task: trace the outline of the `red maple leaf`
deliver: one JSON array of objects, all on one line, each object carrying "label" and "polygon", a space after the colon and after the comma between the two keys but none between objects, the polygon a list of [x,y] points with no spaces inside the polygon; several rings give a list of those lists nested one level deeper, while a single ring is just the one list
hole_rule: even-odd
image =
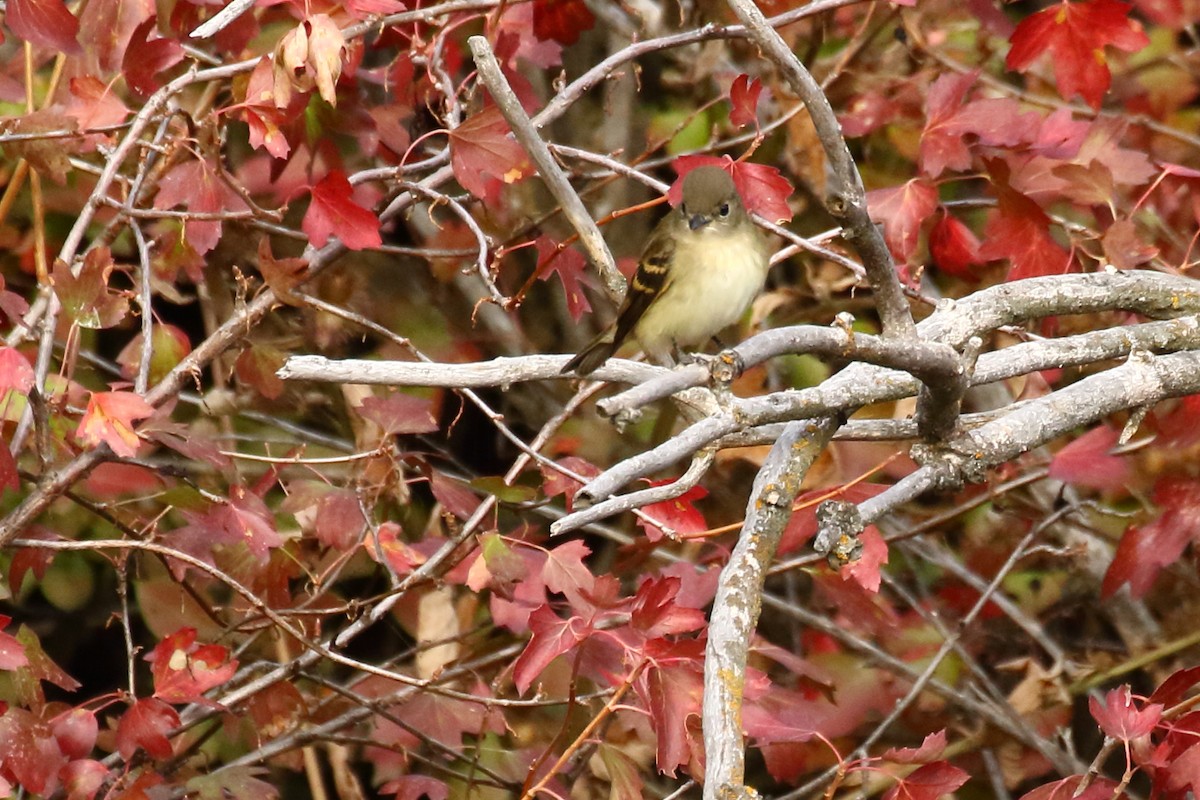
[{"label": "red maple leaf", "polygon": [[1104,425],[1090,431],[1071,442],[1056,453],[1049,466],[1049,477],[1072,484],[1111,491],[1116,491],[1126,488],[1133,468],[1128,460],[1111,454],[1119,439],[1119,431]]},{"label": "red maple leaf", "polygon": [[[167,209],[182,205],[190,211],[207,214],[214,214],[225,211],[235,212],[245,210],[247,206],[240,196],[222,179],[216,166],[208,160],[193,159],[182,162],[170,170],[159,182],[159,190],[154,200],[154,208]],[[215,247],[220,239],[222,231],[222,221],[210,219],[187,219],[184,225],[185,239],[199,255],[206,253]]]},{"label": "red maple leaf", "polygon": [[392,392],[382,397],[367,397],[355,408],[363,418],[373,422],[389,434],[409,434],[434,432],[438,429],[438,424],[433,412],[433,404],[431,400],[417,397],[399,392]]},{"label": "red maple leaf", "polygon": [[157,17],[150,17],[140,24],[133,32],[123,58],[122,71],[130,88],[143,97],[149,96],[161,86],[155,75],[181,62],[184,54],[182,46],[176,40],[159,37],[151,40],[149,35],[156,30]]},{"label": "red maple leaf", "polygon": [[1046,53],[1051,57],[1060,95],[1068,101],[1077,94],[1097,110],[1112,80],[1103,48],[1110,46],[1128,52],[1135,52],[1150,43],[1140,23],[1129,18],[1130,5],[1118,0],[1087,0],[1075,3],[1065,1],[1035,13],[1021,22],[1012,36],[1012,46],[1005,62],[1009,70],[1023,71],[1036,59]]},{"label": "red maple leaf", "polygon": [[1141,597],[1148,591],[1161,569],[1177,561],[1189,543],[1200,540],[1200,482],[1181,478],[1167,478],[1160,481],[1154,492],[1154,500],[1161,510],[1157,518],[1145,525],[1129,527],[1122,536],[1116,552],[1102,583],[1102,597],[1108,597],[1127,582],[1134,597]]},{"label": "red maple leaf", "polygon": [[938,761],[921,767],[902,779],[884,794],[884,800],[934,800],[954,791],[964,784],[970,776],[967,772],[944,761]]},{"label": "red maple leaf", "polygon": [[495,197],[500,183],[509,184],[515,183],[531,173],[532,169],[524,149],[509,134],[509,128],[498,108],[492,106],[470,116],[449,134],[452,166],[456,180],[476,198],[487,200]]},{"label": "red maple leaf", "polygon": [[1085,776],[1079,775],[1073,775],[1036,788],[1023,795],[1019,800],[1110,800],[1116,793],[1117,784],[1112,780],[1102,777],[1096,777],[1082,793],[1075,792]]},{"label": "red maple leaf", "polygon": [[77,275],[61,260],[56,260],[53,267],[53,286],[67,316],[76,324],[88,329],[100,329],[112,327],[123,320],[128,310],[128,302],[122,294],[109,289],[108,284],[115,266],[111,253],[106,246],[97,246],[87,252]]},{"label": "red maple leaf", "polygon": [[950,123],[960,108],[967,92],[978,76],[978,70],[961,75],[947,74],[941,76],[930,86],[926,102],[926,123],[920,139],[920,166],[923,172],[930,177],[937,177],[947,168],[965,170],[971,166],[971,154],[961,133],[951,128]]},{"label": "red maple leaf", "polygon": [[534,16],[538,4],[510,4],[505,10],[495,28],[496,43],[495,47],[496,55],[505,65],[507,69],[516,70],[515,62],[519,57],[540,69],[548,69],[562,64],[562,45],[553,39],[538,36],[534,26]]},{"label": "red maple leaf", "polygon": [[15,348],[5,346],[0,348],[0,391],[13,390],[19,393],[25,393],[33,386],[35,376],[34,371],[29,361]]},{"label": "red maple leaf", "polygon": [[937,190],[931,183],[923,179],[913,179],[900,186],[870,191],[867,196],[868,208],[872,220],[883,225],[884,237],[893,256],[898,263],[908,263],[916,251],[922,224],[935,210],[938,204]]},{"label": "red maple leaf", "polygon": [[1106,693],[1103,704],[1094,697],[1089,697],[1089,710],[1103,732],[1108,736],[1126,743],[1148,735],[1156,727],[1162,716],[1163,706],[1156,703],[1150,703],[1139,709],[1135,705],[1128,685],[1123,685]]},{"label": "red maple leaf", "polygon": [[[122,122],[130,112],[111,85],[106,85],[92,75],[72,78],[69,84],[70,99],[66,104],[64,110],[67,115],[76,118],[81,130],[116,125]],[[92,149],[98,140],[107,140],[108,136],[87,136],[88,149]]]},{"label": "red maple leaf", "polygon": [[533,29],[536,36],[541,39],[550,39],[564,45],[574,45],[582,31],[591,29],[595,23],[594,16],[583,0],[539,0],[533,7]]},{"label": "red maple leaf", "polygon": [[1028,277],[1061,274],[1071,271],[1074,260],[1049,234],[1050,219],[1036,202],[1012,188],[1008,183],[1008,166],[1001,161],[993,161],[989,163],[998,198],[998,207],[986,226],[984,241],[980,249],[980,257],[987,260],[1007,259],[1011,266],[1006,280],[1015,280]]},{"label": "red maple leaf", "polygon": [[373,212],[353,201],[353,188],[343,172],[335,169],[330,171],[311,191],[312,199],[302,223],[302,228],[316,248],[323,247],[334,233],[348,249],[357,250],[378,247],[382,242],[379,219]]},{"label": "red maple leaf", "polygon": [[[583,483],[550,466],[544,464],[540,467],[543,477],[543,491],[548,498],[562,494],[566,495],[568,503],[572,501],[576,492],[582,487]],[[562,467],[572,472],[588,478],[594,477],[600,473],[599,468],[582,458],[575,456],[568,456],[556,462]]]},{"label": "red maple leaf", "polygon": [[[23,646],[16,638],[9,634],[0,632],[0,670],[10,671],[26,666],[29,662]],[[0,615],[0,628],[7,627],[11,621],[11,617]],[[20,583],[12,584],[16,588],[20,588]]]},{"label": "red maple leaf", "polygon": [[877,593],[881,582],[881,567],[888,562],[888,547],[877,528],[873,525],[867,527],[862,534],[863,552],[859,559],[842,567],[840,574],[843,579],[853,580],[869,592]]},{"label": "red maple leaf", "polygon": [[935,266],[944,273],[970,281],[978,281],[979,277],[972,268],[982,263],[980,255],[980,241],[968,226],[943,209],[929,234],[929,246],[930,256]]},{"label": "red maple leaf", "polygon": [[117,748],[124,759],[129,760],[139,748],[155,759],[166,759],[172,755],[173,750],[167,734],[180,725],[180,718],[173,708],[159,698],[143,698],[138,700],[123,714],[118,722],[116,734]]},{"label": "red maple leaf", "polygon": [[513,665],[513,680],[520,693],[524,695],[536,677],[558,656],[570,651],[587,637],[592,627],[580,617],[574,616],[564,619],[558,616],[549,605],[542,605],[529,616],[529,625],[532,635],[529,643]]},{"label": "red maple leaf", "polygon": [[728,157],[720,157],[701,155],[691,155],[678,158],[671,164],[679,176],[668,191],[668,202],[676,208],[682,200],[682,179],[695,168],[708,165],[719,166],[730,174],[747,210],[773,222],[790,221],[794,215],[786,200],[795,191],[792,185],[777,168],[761,164],[734,161]]},{"label": "red maple leaf", "polygon": [[381,794],[393,794],[396,800],[418,800],[422,797],[426,797],[430,800],[446,800],[449,794],[449,787],[443,782],[427,776],[411,774],[399,777],[382,785],[379,790]]},{"label": "red maple leaf", "polygon": [[582,560],[591,552],[582,541],[576,540],[559,546],[548,552],[546,561],[543,567],[541,578],[547,588],[564,595],[575,609],[581,611],[591,608],[591,603],[587,599],[594,591],[596,579]]},{"label": "red maple leaf", "polygon": [[945,728],[941,730],[927,735],[918,748],[891,748],[884,753],[883,759],[895,763],[911,764],[916,763],[921,764],[928,763],[939,758],[947,746],[947,738]]},{"label": "red maple leaf", "polygon": [[730,100],[731,104],[730,121],[736,127],[742,127],[749,124],[754,123],[757,129],[757,106],[763,87],[762,82],[756,78],[752,78],[746,74],[739,74],[733,81],[730,91]]},{"label": "red maple leaf", "polygon": [[633,685],[649,712],[656,736],[656,761],[658,769],[665,774],[674,776],[678,767],[688,765],[699,748],[693,737],[699,722],[701,696],[703,692],[703,642],[692,639],[684,639],[673,642],[657,638],[648,643],[645,653],[651,663]]},{"label": "red maple leaf", "polygon": [[62,0],[11,0],[6,7],[5,23],[16,36],[32,44],[68,54],[80,53],[81,48],[77,38],[79,30],[79,22],[70,12]]},{"label": "red maple leaf", "polygon": [[94,392],[89,399],[88,407],[75,432],[76,437],[86,446],[96,446],[105,442],[118,456],[131,458],[136,455],[140,440],[134,429],[134,421],[151,416],[155,409],[139,396],[131,392]]},{"label": "red maple leaf", "polygon": [[562,284],[569,313],[577,323],[584,314],[592,310],[583,287],[587,284],[586,261],[581,253],[569,246],[561,248],[549,237],[542,235],[535,242],[539,267],[538,276],[541,280],[548,280],[551,274],[557,274]]},{"label": "red maple leaf", "polygon": [[702,629],[705,623],[705,614],[699,609],[680,605],[677,599],[683,582],[677,577],[648,578],[639,587],[633,601],[630,622],[632,628],[648,639],[680,634]]},{"label": "red maple leaf", "polygon": [[197,632],[195,628],[185,627],[163,638],[150,654],[145,657],[152,665],[156,697],[170,703],[209,702],[202,696],[205,692],[228,681],[235,673],[238,661],[229,659],[229,648],[213,644],[196,644]]},{"label": "red maple leaf", "polygon": [[1116,220],[1105,232],[1102,238],[1102,245],[1106,257],[1113,266],[1119,269],[1132,269],[1156,257],[1160,250],[1141,239],[1138,235],[1136,226],[1131,218]]},{"label": "red maple leaf", "polygon": [[[706,531],[708,527],[702,512],[694,506],[694,501],[707,496],[707,492],[703,487],[695,486],[676,498],[647,505],[642,509],[648,519],[639,516],[638,523],[645,531],[648,539],[653,543],[664,537],[668,528],[674,537],[685,537]],[[664,485],[671,480],[652,481],[650,485]]]}]

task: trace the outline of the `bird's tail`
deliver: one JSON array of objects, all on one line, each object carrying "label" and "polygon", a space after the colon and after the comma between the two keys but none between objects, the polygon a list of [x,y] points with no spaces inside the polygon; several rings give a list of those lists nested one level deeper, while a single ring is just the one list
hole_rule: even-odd
[{"label": "bird's tail", "polygon": [[561,374],[573,372],[580,376],[587,376],[605,363],[617,349],[617,344],[610,338],[603,334],[591,342],[565,365],[561,370]]}]

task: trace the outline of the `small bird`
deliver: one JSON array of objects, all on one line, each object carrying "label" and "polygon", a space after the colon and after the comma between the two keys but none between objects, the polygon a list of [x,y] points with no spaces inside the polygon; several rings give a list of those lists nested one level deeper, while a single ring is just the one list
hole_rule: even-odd
[{"label": "small bird", "polygon": [[701,345],[722,329],[738,320],[764,284],[769,262],[767,240],[751,221],[729,173],[717,166],[701,166],[686,174],[683,181],[682,202],[658,223],[646,242],[637,269],[614,326],[597,337],[561,369],[585,377],[605,363],[632,332],[650,356],[661,363],[669,363],[672,348]]}]

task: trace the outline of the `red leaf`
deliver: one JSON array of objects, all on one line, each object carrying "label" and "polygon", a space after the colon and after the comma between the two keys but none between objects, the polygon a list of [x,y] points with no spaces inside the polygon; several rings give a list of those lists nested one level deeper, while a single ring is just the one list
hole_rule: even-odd
[{"label": "red leaf", "polygon": [[706,617],[701,609],[682,606],[677,602],[682,583],[679,578],[667,577],[646,579],[639,588],[633,602],[630,621],[631,627],[649,639],[690,632],[703,628]]},{"label": "red leaf", "polygon": [[925,219],[931,215],[937,207],[938,201],[937,191],[930,182],[914,178],[901,186],[871,191],[867,196],[869,212],[872,220],[883,224],[885,239],[892,254],[898,263],[908,263],[916,251],[921,227]]},{"label": "red leaf", "polygon": [[513,666],[513,680],[520,693],[524,695],[536,677],[558,656],[568,652],[585,639],[591,628],[577,615],[562,620],[548,605],[542,605],[530,615],[529,624],[532,634],[530,641]]},{"label": "red leaf", "polygon": [[1133,597],[1141,597],[1148,591],[1161,569],[1175,562],[1190,542],[1200,541],[1200,482],[1179,478],[1168,478],[1160,481],[1155,490],[1154,501],[1161,509],[1159,517],[1143,526],[1132,526],[1125,531],[1102,584],[1102,596],[1108,598],[1123,584],[1128,583]]},{"label": "red leaf", "polygon": [[672,165],[679,176],[668,192],[668,201],[675,208],[682,200],[682,179],[696,167],[709,165],[718,166],[730,173],[744,204],[749,211],[773,222],[792,220],[793,214],[786,200],[795,191],[790,182],[775,167],[747,162],[736,162],[729,158],[700,155],[678,157]]},{"label": "red leaf", "polygon": [[[69,84],[70,98],[64,110],[67,115],[75,118],[81,130],[119,124],[129,115],[129,109],[110,85],[106,85],[91,75],[72,78]],[[98,139],[105,139],[109,137],[88,137],[93,143]]]},{"label": "red leaf", "polygon": [[27,393],[34,383],[34,371],[28,360],[15,348],[5,346],[0,348],[0,391],[14,390],[19,393]]},{"label": "red leaf", "polygon": [[[708,526],[701,511],[695,507],[694,501],[707,496],[707,491],[700,486],[696,486],[676,498],[646,505],[643,510],[653,523],[639,516],[638,523],[645,531],[650,542],[658,541],[670,531],[671,537],[684,537],[708,531]],[[656,481],[651,485],[663,485],[671,481]]]},{"label": "red leaf", "polygon": [[[576,492],[582,487],[583,483],[566,475],[550,466],[544,464],[540,467],[543,477],[543,491],[548,498],[555,497],[561,494],[566,496],[568,503],[572,502]],[[601,473],[599,468],[582,458],[574,456],[567,456],[556,463],[563,468],[586,478],[592,478]]]},{"label": "red leaf", "polygon": [[417,800],[421,797],[426,797],[430,800],[446,800],[449,793],[449,787],[441,781],[422,775],[411,774],[402,776],[386,783],[379,788],[379,792],[383,794],[394,794],[396,800]]},{"label": "red leaf", "polygon": [[306,534],[314,534],[323,545],[346,552],[355,546],[365,527],[365,523],[357,494],[353,490],[331,486],[324,482],[315,480],[292,480],[287,485],[287,497],[280,506],[280,511],[294,515]]},{"label": "red leaf", "polygon": [[88,759],[77,759],[69,763],[61,770],[60,775],[68,800],[92,800],[103,785],[111,779],[110,771],[100,762]]},{"label": "red leaf", "polygon": [[[186,160],[172,169],[159,181],[159,190],[154,200],[154,208],[167,209],[183,205],[190,211],[208,214],[243,211],[247,208],[241,197],[222,179],[216,166],[208,160]],[[185,238],[198,254],[202,255],[214,248],[220,239],[222,231],[222,220],[205,220],[187,219],[184,226]]]},{"label": "red leaf", "polygon": [[[635,684],[635,688],[649,710],[656,737],[656,763],[660,772],[674,777],[678,767],[688,765],[693,756],[693,739],[688,729],[697,727],[703,686],[701,642],[686,641],[673,645],[664,645],[668,653],[675,657],[655,661]],[[648,647],[648,653],[654,652],[654,647]]]},{"label": "red leaf", "polygon": [[140,439],[134,429],[134,421],[151,416],[155,410],[139,396],[131,392],[95,392],[90,397],[87,409],[74,434],[86,446],[96,446],[105,442],[117,456],[132,458],[136,455]]},{"label": "red leaf", "polygon": [[869,90],[849,102],[848,110],[837,116],[845,137],[854,138],[868,134],[891,122],[902,110],[902,106],[886,92],[875,90]]},{"label": "red leaf", "polygon": [[377,425],[389,434],[414,434],[438,431],[438,423],[432,411],[433,405],[431,400],[394,391],[383,397],[374,396],[365,398],[356,408],[359,415]]},{"label": "red leaf", "polygon": [[145,659],[151,663],[155,686],[155,696],[166,702],[175,703],[207,702],[203,693],[228,681],[236,671],[238,661],[229,659],[229,649],[216,645],[196,645],[196,629],[187,627],[165,637]]},{"label": "red leaf", "polygon": [[577,41],[581,32],[593,28],[596,19],[583,0],[539,0],[534,6],[533,22],[534,34],[541,39],[551,39],[563,45],[572,45]]},{"label": "red leaf", "polygon": [[184,53],[180,43],[172,39],[161,38],[149,39],[151,32],[156,31],[157,17],[150,17],[140,24],[134,31],[131,37],[123,59],[122,71],[130,88],[139,95],[146,97],[152,94],[162,85],[156,78],[157,74],[173,66],[182,60]]},{"label": "red leaf", "polygon": [[977,70],[961,75],[943,74],[929,88],[926,103],[926,123],[920,139],[920,165],[923,172],[930,177],[937,178],[947,167],[958,170],[965,170],[971,166],[971,155],[962,134],[948,125],[955,117],[967,92],[978,76]]},{"label": "red leaf", "polygon": [[496,54],[507,66],[512,67],[515,59],[522,58],[541,70],[562,65],[562,45],[553,39],[538,35],[534,25],[534,17],[540,5],[533,3],[526,4],[510,4],[504,11],[496,28]]},{"label": "red leaf", "polygon": [[373,212],[355,203],[352,198],[353,189],[343,172],[335,169],[330,171],[312,190],[312,199],[302,223],[302,228],[315,248],[324,247],[330,236],[335,234],[348,249],[359,250],[378,247],[382,243],[379,220]]},{"label": "red leaf", "polygon": [[572,606],[578,609],[588,605],[585,600],[593,591],[595,584],[595,578],[582,560],[591,552],[581,540],[575,540],[559,546],[550,551],[543,569],[542,580],[551,591],[560,593],[567,597]]},{"label": "red leaf", "polygon": [[947,737],[944,729],[926,736],[919,748],[892,748],[884,753],[883,759],[894,763],[913,764],[921,764],[928,763],[939,758],[947,746]]},{"label": "red leaf", "polygon": [[980,242],[969,227],[943,209],[929,234],[929,247],[931,259],[939,270],[952,276],[971,281],[979,281],[979,276],[971,268],[982,263],[980,256]]},{"label": "red leaf", "polygon": [[730,91],[730,100],[731,104],[730,121],[736,127],[741,127],[753,123],[757,126],[757,106],[763,87],[761,80],[740,73],[733,81]]},{"label": "red leaf", "polygon": [[1103,49],[1107,45],[1128,52],[1135,52],[1150,43],[1140,23],[1128,17],[1131,5],[1117,0],[1086,0],[1078,3],[1062,2],[1034,14],[1022,21],[1012,36],[1012,46],[1005,64],[1009,70],[1024,71],[1039,55],[1048,54],[1052,60],[1060,96],[1069,101],[1077,94],[1097,110],[1112,80]]},{"label": "red leaf", "polygon": [[998,208],[987,224],[984,241],[980,249],[980,257],[987,260],[1007,259],[1011,266],[1006,280],[1015,280],[1028,277],[1062,274],[1070,271],[1073,265],[1072,257],[1052,239],[1049,232],[1050,219],[1033,200],[1011,188],[1007,182],[1008,175],[1007,166],[999,161],[990,163],[998,198]]},{"label": "red leaf", "polygon": [[54,736],[64,754],[71,759],[83,759],[90,755],[96,744],[99,727],[95,712],[85,708],[72,708],[56,718],[51,723]]},{"label": "red leaf", "polygon": [[194,796],[208,800],[274,800],[279,797],[279,791],[274,785],[255,776],[267,773],[266,767],[242,765],[226,766],[221,769],[195,775],[184,784],[188,796]]},{"label": "red leaf", "polygon": [[899,782],[885,793],[884,800],[934,800],[956,790],[970,778],[970,774],[944,761],[939,761],[922,766]]},{"label": "red leaf", "polygon": [[434,496],[446,511],[463,520],[468,519],[478,507],[481,501],[476,494],[461,481],[450,477],[434,469],[430,477],[430,486]]},{"label": "red leaf", "polygon": [[18,466],[7,443],[0,440],[0,494],[9,489],[19,492],[20,486],[20,479]]},{"label": "red leaf", "polygon": [[1104,233],[1102,243],[1105,255],[1109,262],[1118,269],[1132,269],[1158,256],[1159,249],[1138,238],[1135,224],[1130,218],[1115,221]]},{"label": "red leaf", "polygon": [[31,793],[48,796],[54,793],[58,786],[60,770],[67,764],[67,758],[61,751],[48,725],[25,709],[9,708],[0,719],[0,760],[3,764],[5,773],[14,778],[21,787]]},{"label": "red leaf", "polygon": [[862,534],[863,550],[861,558],[841,568],[840,574],[843,579],[853,580],[869,592],[877,593],[881,582],[881,567],[888,562],[888,548],[877,528],[873,525],[867,527]]},{"label": "red leaf", "polygon": [[1077,438],[1056,453],[1049,466],[1049,477],[1069,483],[1110,491],[1117,491],[1126,488],[1133,469],[1128,460],[1110,453],[1116,445],[1120,435],[1118,431],[1107,426],[1100,426]]},{"label": "red leaf", "polygon": [[1117,784],[1112,780],[1102,777],[1096,777],[1082,793],[1077,795],[1076,791],[1084,776],[1078,775],[1072,775],[1057,781],[1036,788],[1023,795],[1019,800],[1110,800],[1114,797]]},{"label": "red leaf", "polygon": [[277,374],[285,360],[285,354],[276,348],[262,344],[254,344],[242,351],[235,362],[235,374],[242,383],[253,388],[268,400],[276,400],[284,394],[285,383]]},{"label": "red leaf", "polygon": [[1144,736],[1148,736],[1161,719],[1163,706],[1158,704],[1148,704],[1140,710],[1135,706],[1128,685],[1123,685],[1106,693],[1103,704],[1094,697],[1089,697],[1089,710],[1103,732],[1108,736],[1126,743]]},{"label": "red leaf", "polygon": [[79,22],[68,10],[63,0],[9,0],[4,22],[16,36],[32,44],[69,54],[82,52],[77,38],[79,30]]},{"label": "red leaf", "polygon": [[[0,670],[11,671],[28,665],[29,661],[23,645],[12,635],[0,632]],[[11,618],[5,615],[0,615],[0,627],[6,627],[11,622]],[[13,590],[19,590],[21,583],[12,583]]]},{"label": "red leaf", "polygon": [[1161,683],[1150,696],[1149,702],[1167,706],[1172,706],[1181,701],[1190,689],[1200,683],[1200,666],[1179,669]]},{"label": "red leaf", "polygon": [[509,128],[498,108],[493,106],[469,117],[449,134],[452,166],[456,178],[460,184],[476,197],[484,199],[494,196],[495,181],[511,185],[531,173],[532,169],[524,150],[509,134]]},{"label": "red leaf", "polygon": [[356,19],[361,20],[369,16],[391,14],[405,9],[407,5],[401,0],[349,0],[345,5],[346,10]]},{"label": "red leaf", "polygon": [[583,287],[587,284],[586,261],[581,253],[572,247],[559,248],[557,244],[547,236],[541,235],[535,242],[539,266],[538,277],[542,280],[548,280],[551,274],[557,274],[563,286],[568,309],[574,321],[578,322],[584,314],[592,310]]},{"label": "red leaf", "polygon": [[118,722],[116,734],[117,747],[122,757],[127,760],[131,758],[139,748],[155,759],[167,759],[174,753],[167,734],[180,725],[180,719],[175,710],[158,698],[143,698],[138,700],[123,714]]},{"label": "red leaf", "polygon": [[100,329],[113,327],[123,320],[128,310],[128,302],[121,294],[108,288],[109,279],[114,269],[114,265],[110,251],[103,245],[92,249],[86,254],[78,275],[74,275],[62,260],[56,260],[53,269],[53,280],[55,291],[63,305],[64,311],[70,319],[80,326],[91,329]]}]

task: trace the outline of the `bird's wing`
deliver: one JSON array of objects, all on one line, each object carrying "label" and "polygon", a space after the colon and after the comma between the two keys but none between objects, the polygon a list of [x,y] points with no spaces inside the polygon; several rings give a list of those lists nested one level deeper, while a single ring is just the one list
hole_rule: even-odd
[{"label": "bird's wing", "polygon": [[618,347],[632,331],[655,299],[667,290],[669,282],[669,269],[675,250],[675,242],[665,219],[652,233],[645,247],[617,320],[613,341]]}]

